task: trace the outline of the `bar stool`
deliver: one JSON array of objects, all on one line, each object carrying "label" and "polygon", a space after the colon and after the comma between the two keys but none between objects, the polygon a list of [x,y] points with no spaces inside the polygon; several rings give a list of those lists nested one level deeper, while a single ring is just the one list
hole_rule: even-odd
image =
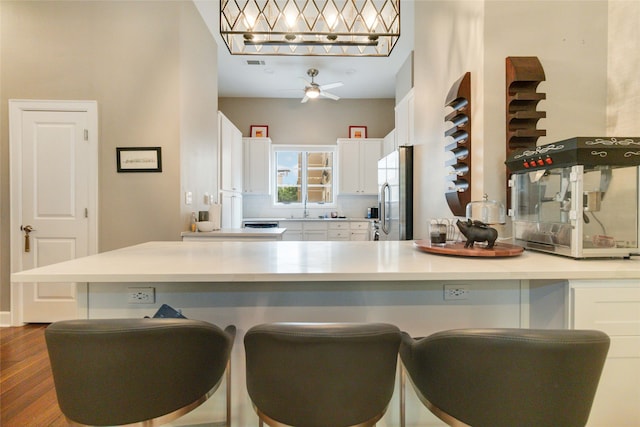
[{"label": "bar stool", "polygon": [[245,338],[247,390],[258,415],[260,427],[265,423],[272,427],[294,426],[299,427],[322,427],[373,426],[385,413],[393,392],[400,339],[400,330],[392,325],[381,323],[274,323],[255,326],[246,332]]},{"label": "bar stool", "polygon": [[194,319],[129,319],[75,320],[56,322],[46,328],[45,335],[58,402],[62,412],[72,425],[125,425],[154,426],[166,423],[191,411],[208,399],[222,382],[223,374],[227,371],[227,427],[230,421],[229,410],[229,372],[230,354],[235,336],[235,326],[230,326],[223,330],[209,323],[195,320]]},{"label": "bar stool", "polygon": [[[584,426],[588,418],[610,343],[609,337],[604,332],[587,330],[470,329],[438,332],[425,338],[414,339],[404,332],[400,349],[401,360],[418,396],[428,409],[450,426],[497,427],[563,427]],[[404,416],[400,424],[404,427]]]}]

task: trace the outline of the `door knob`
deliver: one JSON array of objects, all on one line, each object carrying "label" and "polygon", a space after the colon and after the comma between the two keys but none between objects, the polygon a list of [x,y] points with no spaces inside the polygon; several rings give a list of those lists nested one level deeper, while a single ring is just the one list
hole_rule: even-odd
[{"label": "door knob", "polygon": [[25,225],[27,226],[21,226],[20,228],[25,234],[25,246],[24,251],[28,253],[29,251],[30,253],[30,239],[29,235],[32,231],[36,230],[30,225]]}]

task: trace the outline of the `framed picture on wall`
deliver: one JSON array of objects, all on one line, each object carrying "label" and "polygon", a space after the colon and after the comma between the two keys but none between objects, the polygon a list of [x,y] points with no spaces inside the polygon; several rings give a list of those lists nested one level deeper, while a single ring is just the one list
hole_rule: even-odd
[{"label": "framed picture on wall", "polygon": [[117,172],[162,172],[161,147],[116,147],[117,159]]},{"label": "framed picture on wall", "polygon": [[349,138],[367,138],[367,127],[365,126],[349,126]]},{"label": "framed picture on wall", "polygon": [[251,125],[250,128],[250,136],[254,138],[267,138],[268,136],[268,126],[264,125]]}]

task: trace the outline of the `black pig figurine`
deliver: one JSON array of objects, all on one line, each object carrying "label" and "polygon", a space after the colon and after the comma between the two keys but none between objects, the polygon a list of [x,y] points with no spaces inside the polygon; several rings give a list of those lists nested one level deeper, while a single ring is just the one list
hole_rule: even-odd
[{"label": "black pig figurine", "polygon": [[469,219],[465,222],[458,220],[456,224],[460,231],[467,239],[467,240],[464,246],[466,248],[474,246],[474,242],[482,242],[487,241],[487,249],[492,249],[498,236],[497,230],[480,221],[472,221]]}]

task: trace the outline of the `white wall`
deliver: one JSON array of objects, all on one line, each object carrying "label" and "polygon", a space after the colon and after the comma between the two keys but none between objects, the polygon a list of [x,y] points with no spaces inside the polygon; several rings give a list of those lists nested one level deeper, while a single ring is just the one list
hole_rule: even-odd
[{"label": "white wall", "polygon": [[[485,102],[483,109],[485,114],[484,157],[483,165],[485,171],[504,170],[505,142],[505,68],[504,61],[507,56],[537,56],[545,70],[546,80],[538,86],[538,91],[546,93],[547,99],[538,104],[538,111],[546,111],[548,117],[538,122],[538,129],[546,129],[548,136],[539,138],[538,145],[578,136],[606,136],[607,46],[607,1],[528,1],[524,2],[502,1],[490,1],[486,3],[485,44]],[[480,198],[483,192],[504,201],[506,193],[505,174],[487,173],[483,178],[484,186],[475,196]]]},{"label": "white wall", "polygon": [[547,100],[540,103],[538,109],[547,112],[547,118],[540,121],[538,128],[547,130],[547,137],[539,139],[539,144],[574,136],[597,136],[606,134],[607,42],[607,1],[527,1],[433,1],[416,3],[416,14],[421,23],[416,29],[415,63],[416,87],[416,138],[418,142],[419,163],[416,193],[421,195],[415,210],[415,227],[417,237],[425,233],[426,218],[451,215],[445,200],[443,133],[444,99],[452,83],[468,70],[472,75],[472,200],[480,200],[483,193],[504,202],[506,198],[505,169],[505,57],[510,56],[538,56],[545,70],[547,80],[538,87],[538,91],[547,93]]},{"label": "white wall", "polygon": [[[634,1],[609,1],[608,48],[608,81],[607,104],[607,135],[621,137],[640,137],[640,80],[637,75],[640,68],[640,33],[640,2]],[[616,228],[636,221],[640,224],[637,211],[631,204],[635,201],[629,196],[630,191],[618,182],[607,193],[607,205],[617,208],[613,217],[608,222],[608,233],[612,235],[620,235],[624,233],[630,233],[628,229],[621,230]],[[616,171],[624,182],[632,186],[636,183],[640,189],[640,178],[638,170],[629,169]],[[640,210],[640,202],[636,197],[635,203]]]},{"label": "white wall", "polygon": [[416,141],[414,174],[414,237],[419,238],[426,236],[427,219],[433,217],[450,217],[451,213],[446,202],[444,194],[447,187],[445,182],[444,119],[446,95],[454,82],[467,72],[471,72],[473,136],[473,161],[478,163],[483,140],[482,99],[484,83],[483,77],[484,23],[484,2],[470,1],[420,1],[416,3],[416,16],[421,25],[416,25],[414,54],[415,76],[415,137]]},{"label": "white wall", "polygon": [[[0,142],[1,159],[0,200],[3,257],[0,266],[1,310],[9,310],[9,241],[9,211],[8,116],[6,108],[8,99],[97,100],[99,116],[99,250],[103,251],[151,240],[179,240],[180,232],[186,229],[190,208],[182,205],[181,188],[190,187],[195,194],[215,187],[217,157],[215,147],[217,139],[217,46],[192,2],[135,1],[62,2],[58,1],[2,1],[0,12],[0,102],[2,106]],[[163,172],[137,174],[116,172],[116,146],[162,146]]]},{"label": "white wall", "polygon": [[[181,230],[187,230],[191,212],[209,209],[203,200],[206,193],[217,197],[218,181],[218,122],[217,47],[198,10],[189,3],[183,3],[180,19],[180,120],[180,191],[176,200],[170,200],[180,206]],[[191,192],[193,196],[193,205],[185,205],[184,192]]]},{"label": "white wall", "polygon": [[608,51],[609,49],[608,64],[607,122],[608,135],[621,136],[640,136],[640,80],[637,75],[640,68],[640,35],[640,1],[609,1]]},{"label": "white wall", "polygon": [[302,104],[301,99],[267,98],[219,98],[219,108],[240,130],[245,137],[249,136],[250,125],[269,125],[269,136],[274,144],[315,145],[335,144],[337,139],[348,137],[349,126],[367,126],[368,138],[383,138],[395,127],[394,108],[396,102],[392,99],[343,99],[336,101],[322,98]]}]

